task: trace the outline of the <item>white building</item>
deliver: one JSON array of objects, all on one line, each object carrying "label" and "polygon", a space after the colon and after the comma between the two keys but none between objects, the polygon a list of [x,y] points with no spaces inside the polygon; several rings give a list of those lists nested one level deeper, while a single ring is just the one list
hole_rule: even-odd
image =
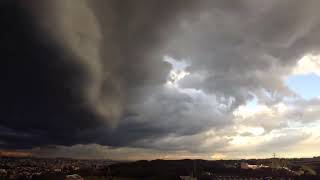
[{"label": "white building", "polygon": [[180,176],[180,179],[183,180],[197,180],[197,178],[196,177],[188,176]]},{"label": "white building", "polygon": [[83,180],[85,179],[80,176],[81,175],[76,174],[72,174],[74,175],[67,175],[65,179],[66,180]]}]

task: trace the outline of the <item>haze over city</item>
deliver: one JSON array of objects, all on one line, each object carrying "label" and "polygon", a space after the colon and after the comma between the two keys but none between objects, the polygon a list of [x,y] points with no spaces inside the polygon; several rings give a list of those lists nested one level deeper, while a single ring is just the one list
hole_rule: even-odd
[{"label": "haze over city", "polygon": [[10,156],[61,157],[88,159],[136,160],[147,159],[228,159],[271,158],[273,153],[285,158],[319,156],[320,148],[320,17],[318,0],[270,0],[266,1],[250,0],[192,0],[35,0],[31,1],[15,0],[1,0],[0,5],[1,40],[0,93],[0,153]]}]

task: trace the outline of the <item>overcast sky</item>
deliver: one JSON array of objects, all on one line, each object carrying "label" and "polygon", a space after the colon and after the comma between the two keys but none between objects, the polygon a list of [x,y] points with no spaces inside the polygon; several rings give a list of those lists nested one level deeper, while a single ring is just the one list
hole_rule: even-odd
[{"label": "overcast sky", "polygon": [[274,153],[282,157],[310,157],[320,155],[320,16],[319,12],[320,0],[270,0],[266,1],[252,0],[196,0],[192,1],[178,0],[35,0],[31,2],[20,0],[5,0],[0,3],[1,42],[0,91],[0,151],[21,152],[46,157],[104,158],[115,159],[170,159],[193,158],[213,159],[266,158]]}]

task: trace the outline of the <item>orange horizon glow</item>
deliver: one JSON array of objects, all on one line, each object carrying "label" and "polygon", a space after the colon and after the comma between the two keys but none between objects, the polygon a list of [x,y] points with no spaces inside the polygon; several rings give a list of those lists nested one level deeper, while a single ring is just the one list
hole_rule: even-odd
[{"label": "orange horizon glow", "polygon": [[0,158],[1,156],[14,157],[28,157],[32,156],[32,154],[27,152],[23,152],[9,151],[0,151]]}]

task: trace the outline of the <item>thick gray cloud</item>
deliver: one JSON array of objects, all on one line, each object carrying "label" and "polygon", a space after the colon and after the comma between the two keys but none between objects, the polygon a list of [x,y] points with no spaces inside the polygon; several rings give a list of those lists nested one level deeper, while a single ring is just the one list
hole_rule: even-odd
[{"label": "thick gray cloud", "polygon": [[[1,2],[2,15],[1,22],[4,26],[0,35],[6,40],[2,43],[4,64],[1,68],[1,76],[4,88],[0,90],[3,103],[1,110],[3,117],[0,121],[0,141],[3,148],[26,148],[49,145],[66,145],[94,143],[111,146],[125,146],[151,148],[167,150],[207,151],[227,145],[230,139],[219,134],[220,139],[216,141],[217,147],[199,142],[202,138],[211,139],[202,134],[210,130],[231,135],[233,132],[223,132],[235,124],[233,111],[239,106],[256,97],[260,103],[272,105],[280,101],[285,97],[294,95],[282,79],[291,72],[298,59],[307,53],[317,53],[319,41],[319,18],[317,8],[320,2],[313,0],[307,2],[297,1],[274,1],[263,2],[251,0],[230,1],[214,0],[187,1],[181,0],[82,0],[56,1],[42,0],[27,3],[20,0]],[[174,82],[174,87],[166,84],[170,72],[175,66],[163,60],[165,55],[185,61],[189,66],[182,71],[190,73],[184,77]],[[280,126],[272,125],[264,128],[269,131]]]},{"label": "thick gray cloud", "polygon": [[261,7],[255,0],[253,4],[248,1],[240,1],[243,6],[237,6],[231,9],[226,9],[216,8],[214,3],[210,4],[208,9],[200,12],[196,21],[186,21],[181,24],[181,28],[173,38],[170,48],[178,51],[180,55],[189,59],[191,65],[189,69],[191,75],[184,79],[180,84],[184,87],[190,87],[207,90],[207,92],[218,94],[225,96],[231,96],[236,98],[235,104],[241,104],[253,94],[266,98],[264,94],[271,94],[271,97],[277,99],[282,96],[291,94],[280,77],[289,71],[296,62],[298,58],[309,52],[317,51],[317,44],[305,43],[315,37],[309,33],[319,28],[317,24],[319,20],[317,17],[317,11],[314,7],[319,3],[316,1],[309,1],[308,3],[295,1],[296,2],[273,2],[263,3]]}]

